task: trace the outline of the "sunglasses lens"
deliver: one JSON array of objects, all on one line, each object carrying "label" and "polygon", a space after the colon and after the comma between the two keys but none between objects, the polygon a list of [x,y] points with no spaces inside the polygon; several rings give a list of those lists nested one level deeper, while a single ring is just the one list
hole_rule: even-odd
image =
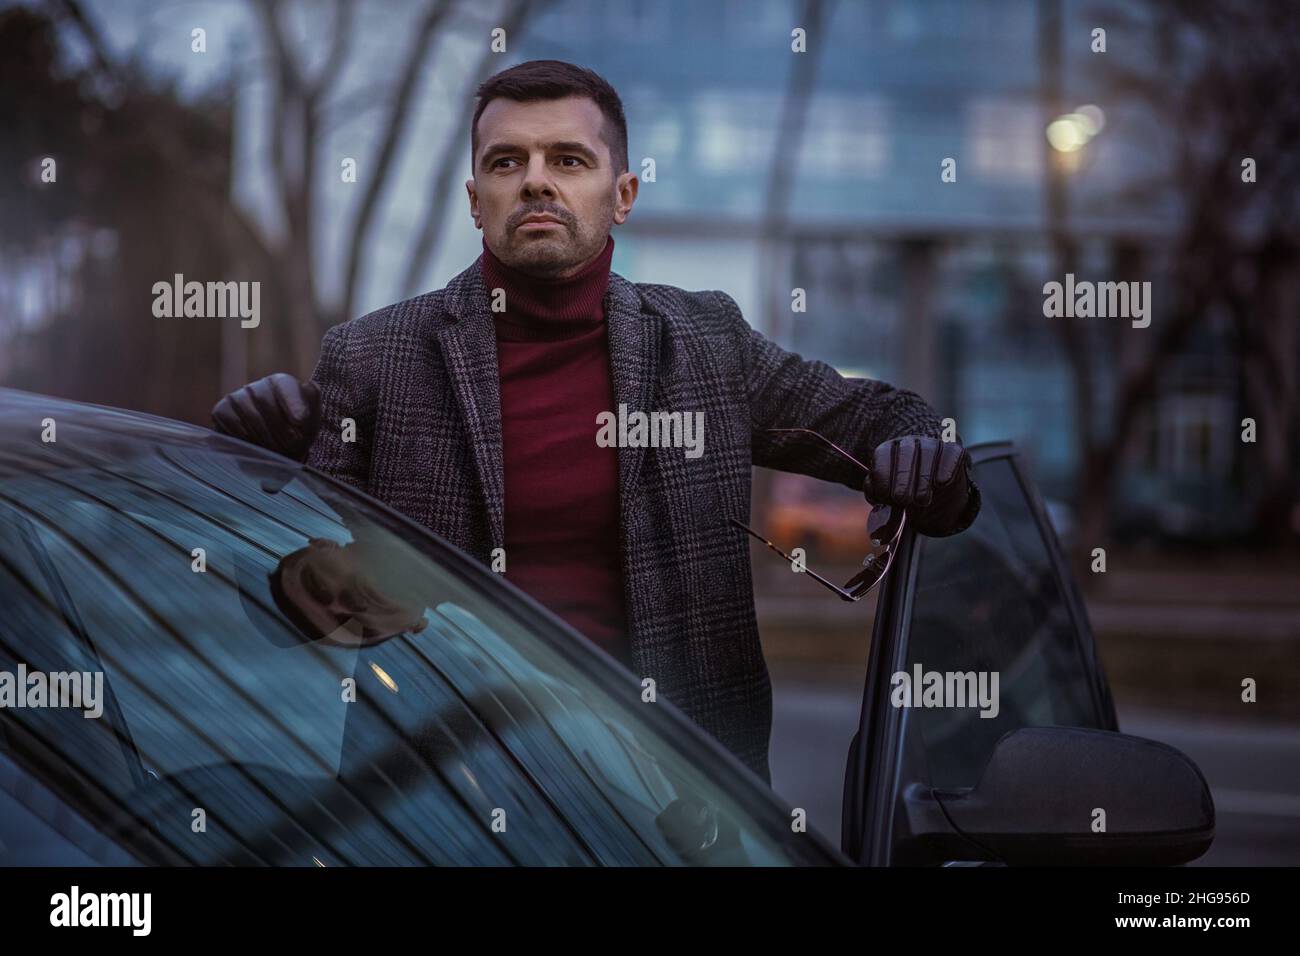
[{"label": "sunglasses lens", "polygon": [[881,572],[873,567],[867,567],[854,576],[843,588],[856,597],[867,593],[879,583],[882,577]]},{"label": "sunglasses lens", "polygon": [[901,523],[902,512],[891,513],[889,506],[873,507],[868,522],[869,548],[860,571],[845,585],[845,589],[859,596],[868,592],[878,584],[889,569]]},{"label": "sunglasses lens", "polygon": [[[848,583],[842,588],[808,568],[811,575],[820,583],[847,600],[857,600],[874,588],[884,577],[892,562],[893,551],[904,522],[904,512],[885,505],[877,506],[871,505],[867,526],[869,550],[860,569]],[[867,472],[867,466],[830,440],[810,429],[802,428],[769,428],[766,432],[796,439],[814,439],[833,452]],[[730,524],[745,531],[787,560],[791,557],[766,538],[734,517],[729,517]]]},{"label": "sunglasses lens", "polygon": [[897,532],[902,511],[895,512],[889,505],[869,505],[870,509],[867,526],[869,536],[873,543],[878,542],[882,545],[886,544],[893,539]]}]

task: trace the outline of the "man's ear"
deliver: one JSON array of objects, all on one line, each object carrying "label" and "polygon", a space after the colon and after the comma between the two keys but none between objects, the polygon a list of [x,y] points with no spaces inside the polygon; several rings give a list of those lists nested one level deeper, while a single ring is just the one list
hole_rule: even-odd
[{"label": "man's ear", "polygon": [[469,201],[470,214],[474,221],[477,228],[481,229],[482,225],[475,186],[475,181],[472,177],[465,182]]},{"label": "man's ear", "polygon": [[621,224],[626,221],[637,196],[639,187],[639,179],[636,173],[629,171],[619,176],[617,183],[618,200],[615,207],[613,220],[615,224]]}]

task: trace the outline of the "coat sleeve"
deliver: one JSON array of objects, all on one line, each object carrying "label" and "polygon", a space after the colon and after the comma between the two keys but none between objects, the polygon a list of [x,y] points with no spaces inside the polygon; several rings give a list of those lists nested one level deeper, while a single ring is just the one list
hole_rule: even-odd
[{"label": "coat sleeve", "polygon": [[[754,465],[808,475],[863,491],[864,472],[809,436],[767,434],[767,428],[802,427],[816,431],[867,464],[875,448],[889,439],[909,435],[942,438],[942,423],[936,411],[917,393],[876,380],[844,377],[823,361],[806,359],[777,345],[747,324],[736,302],[724,292],[717,292],[721,307],[731,321],[745,377],[751,422],[751,454]],[[980,509],[978,488],[971,482],[972,493],[957,530],[967,528]]]},{"label": "coat sleeve", "polygon": [[[307,464],[363,491],[369,491],[370,459],[370,423],[354,391],[349,375],[346,354],[348,335],[348,323],[331,327],[323,337],[321,354],[312,376],[321,393],[321,416],[319,429],[309,451]],[[342,421],[345,417],[356,421],[356,441],[343,442]]]}]

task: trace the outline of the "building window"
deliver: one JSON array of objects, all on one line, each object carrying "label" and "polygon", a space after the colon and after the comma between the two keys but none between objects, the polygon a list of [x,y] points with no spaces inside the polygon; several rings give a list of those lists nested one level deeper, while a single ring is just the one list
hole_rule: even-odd
[{"label": "building window", "polygon": [[1233,462],[1229,440],[1234,433],[1232,426],[1232,401],[1225,396],[1187,393],[1177,393],[1166,397],[1160,402],[1157,435],[1157,460],[1161,474],[1170,478],[1225,478],[1229,473]]},{"label": "building window", "polygon": [[788,0],[727,0],[724,23],[728,34],[728,39],[741,44],[762,45],[779,40],[788,45],[791,30],[800,25],[794,22],[797,15],[794,5]]},{"label": "building window", "polygon": [[860,179],[878,176],[886,169],[890,156],[889,117],[886,101],[881,97],[863,93],[853,97],[818,95],[812,100],[806,121],[798,161],[798,171],[822,174],[839,179]]},{"label": "building window", "polygon": [[[849,180],[880,176],[887,168],[891,153],[888,105],[883,98],[867,94],[853,96],[816,95],[810,102],[796,159],[798,173],[811,173]],[[781,94],[714,92],[700,95],[694,104],[699,134],[697,138],[697,162],[707,172],[729,172],[741,168],[766,169],[772,158],[783,102]]]},{"label": "building window", "polygon": [[556,35],[565,37],[568,43],[587,39],[595,33],[593,20],[594,14],[592,0],[565,0],[567,1],[551,9],[543,14],[543,20],[536,28],[537,35],[542,36]]},{"label": "building window", "polygon": [[660,41],[666,38],[668,18],[666,12],[667,2],[654,2],[648,3],[641,0],[615,0],[607,6],[609,28],[608,33],[635,42],[651,42]]},{"label": "building window", "polygon": [[648,86],[635,86],[622,95],[631,138],[635,138],[636,142],[629,142],[629,149],[643,149],[642,156],[629,156],[629,164],[636,165],[643,156],[653,157],[657,164],[674,160],[681,147],[684,136],[681,119],[676,108],[676,102],[666,100],[656,88]]},{"label": "building window", "polygon": [[966,107],[966,140],[971,170],[983,179],[1019,182],[1035,180],[1041,176],[1044,144],[1040,112],[1032,102],[978,97],[969,101]]},{"label": "building window", "polygon": [[769,163],[776,132],[775,117],[779,115],[781,96],[771,94],[727,92],[702,93],[695,102],[697,137],[697,161],[703,171],[710,172],[732,172],[745,169],[753,171],[765,169]]}]

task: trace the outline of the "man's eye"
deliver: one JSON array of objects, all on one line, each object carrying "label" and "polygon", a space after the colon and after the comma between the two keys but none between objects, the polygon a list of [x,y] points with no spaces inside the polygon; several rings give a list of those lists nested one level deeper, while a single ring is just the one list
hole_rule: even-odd
[{"label": "man's eye", "polygon": [[[490,168],[495,169],[500,168],[500,164],[508,162],[515,162],[514,158],[510,157],[502,157],[493,161]],[[560,157],[561,162],[571,160],[579,166],[585,165],[585,161],[580,157],[568,155]],[[573,168],[571,165],[569,168]]]}]

